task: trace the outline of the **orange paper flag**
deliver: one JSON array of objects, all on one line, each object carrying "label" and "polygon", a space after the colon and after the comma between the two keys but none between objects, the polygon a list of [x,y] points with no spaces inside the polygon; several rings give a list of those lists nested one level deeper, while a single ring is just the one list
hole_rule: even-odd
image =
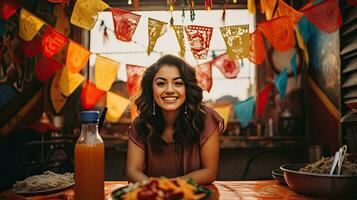
[{"label": "orange paper flag", "polygon": [[80,72],[83,67],[84,67],[88,60],[90,55],[90,53],[86,48],[71,40],[70,40],[67,52],[66,66],[70,72],[75,73]]},{"label": "orange paper flag", "polygon": [[303,15],[303,13],[298,11],[291,7],[282,0],[278,0],[278,10],[277,8],[278,15],[276,16],[280,17],[285,16],[289,16],[293,25],[294,25],[299,22],[300,19]]},{"label": "orange paper flag", "polygon": [[208,52],[212,35],[213,28],[212,27],[198,26],[194,25],[190,25],[185,28],[186,32],[193,56],[197,59],[206,59]]},{"label": "orange paper flag", "polygon": [[117,73],[119,69],[119,63],[115,61],[108,58],[97,55],[96,57],[95,68],[95,80],[97,88],[101,89],[102,90],[107,91],[111,88],[112,84],[117,76]]},{"label": "orange paper flag", "polygon": [[68,71],[66,67],[63,67],[63,68],[60,79],[60,84],[59,82],[61,92],[63,95],[67,97],[71,95],[75,90],[85,79],[83,75],[78,73],[72,73]]},{"label": "orange paper flag", "polygon": [[96,104],[105,93],[105,92],[99,89],[94,85],[96,84],[91,83],[87,80],[84,84],[80,95],[81,100],[81,104],[84,109],[89,110],[93,109]]},{"label": "orange paper flag", "polygon": [[201,64],[196,67],[196,76],[198,84],[202,89],[208,91],[206,92],[210,92],[212,85],[212,69],[211,64],[210,62],[206,62],[208,63]]},{"label": "orange paper flag", "polygon": [[107,92],[107,102],[106,106],[108,109],[106,116],[106,120],[110,122],[117,122],[123,114],[126,109],[130,103],[129,99],[122,97],[111,92]]},{"label": "orange paper flag", "polygon": [[276,50],[281,51],[285,51],[293,47],[294,43],[294,34],[293,27],[291,22],[290,17],[286,16],[285,17],[281,17],[267,21],[262,22],[258,24],[258,29],[266,36],[269,41],[274,47]]},{"label": "orange paper flag", "polygon": [[153,50],[156,43],[159,37],[160,37],[166,33],[167,29],[166,27],[167,23],[150,18],[148,20],[148,38],[149,38],[147,50],[147,54],[150,55],[150,54]]},{"label": "orange paper flag", "polygon": [[256,32],[250,34],[250,44],[249,55],[248,59],[253,63],[257,64],[261,64],[265,59],[265,48],[263,38],[261,32],[258,30],[254,31]]},{"label": "orange paper flag", "polygon": [[42,42],[43,54],[48,57],[52,57],[55,54],[67,43],[68,39],[64,35],[57,31],[53,28],[49,26],[47,26],[46,29],[43,34],[42,38]]},{"label": "orange paper flag", "polygon": [[220,27],[220,30],[225,42],[227,48],[227,52],[230,59],[234,59],[247,58],[249,55],[249,25],[237,25],[233,26],[230,26]]},{"label": "orange paper flag", "polygon": [[129,94],[130,97],[134,97],[135,96],[139,93],[140,89],[141,80],[144,73],[147,68],[145,67],[134,65],[128,64],[126,65],[127,79],[127,87]]}]

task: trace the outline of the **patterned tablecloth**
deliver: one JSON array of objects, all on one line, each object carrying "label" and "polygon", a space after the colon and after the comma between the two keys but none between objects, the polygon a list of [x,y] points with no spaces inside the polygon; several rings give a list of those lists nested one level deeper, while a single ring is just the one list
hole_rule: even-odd
[{"label": "patterned tablecloth", "polygon": [[[298,194],[292,191],[288,186],[282,185],[277,182],[273,180],[261,180],[257,181],[217,181],[208,187],[212,190],[214,194],[212,199],[229,200],[270,200],[274,199],[285,200],[296,200],[315,199],[310,197],[309,197]],[[57,193],[44,195],[39,195],[27,197],[20,196],[7,191],[0,194],[0,199],[5,200],[70,200],[74,200],[74,189],[73,187],[66,190]],[[106,199],[109,200],[109,194],[114,190],[127,184],[127,181],[109,181],[105,183],[105,187]]]}]

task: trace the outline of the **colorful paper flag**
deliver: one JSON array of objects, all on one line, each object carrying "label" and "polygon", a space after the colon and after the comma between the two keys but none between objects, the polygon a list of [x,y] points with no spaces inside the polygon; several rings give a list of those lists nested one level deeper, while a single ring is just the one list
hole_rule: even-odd
[{"label": "colorful paper flag", "polygon": [[33,15],[25,9],[22,8],[20,12],[19,29],[19,35],[22,39],[26,41],[30,41],[34,38],[36,34],[45,23],[40,19]]},{"label": "colorful paper flag", "polygon": [[255,98],[251,97],[246,100],[235,104],[234,106],[234,110],[237,118],[243,128],[248,126],[249,122],[251,121],[253,117],[254,107],[255,106],[254,99]]},{"label": "colorful paper flag", "polygon": [[236,25],[232,26],[228,26],[220,27],[220,30],[224,40],[227,48],[227,52],[230,59],[234,59],[247,58],[249,55],[249,25]]},{"label": "colorful paper flag", "polygon": [[303,39],[301,34],[297,25],[294,28],[297,41],[299,48],[303,50],[304,59],[307,65],[309,64],[309,55],[308,50],[305,44],[304,39]]},{"label": "colorful paper flag", "polygon": [[284,68],[280,73],[276,79],[275,82],[276,87],[278,91],[280,98],[281,99],[283,100],[284,99],[286,95],[286,91],[288,78],[288,69],[286,68]]},{"label": "colorful paper flag", "polygon": [[237,60],[233,60],[229,59],[227,52],[214,58],[211,62],[212,64],[218,68],[225,77],[226,78],[233,79],[231,78],[236,78],[240,70],[239,62]]},{"label": "colorful paper flag", "polygon": [[212,35],[213,28],[211,27],[200,26],[192,25],[188,25],[190,26],[186,26],[185,30],[186,32],[193,56],[197,59],[206,59],[207,57],[208,52]]},{"label": "colorful paper flag", "polygon": [[176,25],[172,26],[175,32],[176,37],[178,41],[180,49],[179,54],[182,57],[184,57],[185,53],[185,46],[184,33],[184,29],[182,25]]},{"label": "colorful paper flag", "polygon": [[232,108],[232,104],[230,103],[226,104],[219,105],[221,104],[217,104],[214,106],[214,110],[224,119],[224,131],[227,127],[227,124],[229,120],[230,113]]},{"label": "colorful paper flag", "polygon": [[327,0],[320,3],[304,10],[302,10],[303,14],[319,29],[322,31],[329,33],[333,32],[337,30],[341,27],[342,23],[342,18],[339,6],[339,1],[337,0]]},{"label": "colorful paper flag", "polygon": [[250,42],[249,51],[249,55],[248,59],[255,64],[261,64],[265,59],[265,47],[262,35],[260,31],[258,30],[254,31],[256,32],[250,34]]},{"label": "colorful paper flag", "polygon": [[300,20],[297,25],[301,35],[305,42],[305,44],[307,44],[309,40],[315,33],[315,32],[319,30],[308,20],[306,16],[302,16],[300,19]]},{"label": "colorful paper flag", "polygon": [[52,79],[51,78],[49,94],[50,98],[50,104],[51,104],[53,109],[54,109],[55,114],[59,114],[61,112],[67,101],[67,98],[62,95],[60,88],[60,77],[61,73],[60,72],[56,72]]},{"label": "colorful paper flag", "polygon": [[291,7],[286,3],[282,0],[278,0],[277,17],[288,16],[290,17],[292,24],[293,22],[293,26],[297,23],[298,23],[300,19],[303,15],[303,13],[298,11]]},{"label": "colorful paper flag", "polygon": [[167,29],[166,27],[167,23],[150,18],[148,20],[148,38],[149,38],[147,50],[147,54],[150,55],[150,54],[153,50],[159,37],[160,37],[166,33]]},{"label": "colorful paper flag", "polygon": [[75,73],[76,73],[80,72],[87,62],[89,58],[90,54],[90,53],[86,48],[79,44],[71,40],[70,40],[67,52],[66,66],[70,72]]},{"label": "colorful paper flag", "polygon": [[32,57],[42,52],[42,42],[40,38],[41,37],[35,37],[30,41],[25,41],[25,39],[22,43],[22,50],[25,56],[28,57]]},{"label": "colorful paper flag", "polygon": [[82,107],[86,110],[90,110],[93,109],[96,104],[100,99],[100,98],[106,94],[105,92],[99,89],[92,83],[87,80],[86,80],[81,91],[80,97],[81,99],[81,103]]},{"label": "colorful paper flag", "polygon": [[270,83],[271,84],[267,84],[262,91],[260,91],[257,98],[256,113],[256,117],[260,117],[264,112],[266,108],[268,102],[270,91],[271,93],[272,84]]},{"label": "colorful paper flag", "polygon": [[267,20],[271,20],[273,17],[275,13],[274,12],[274,7],[275,9],[277,2],[278,4],[278,0],[260,0],[261,6],[261,12],[266,14],[265,15]]},{"label": "colorful paper flag", "polygon": [[93,28],[98,17],[98,12],[100,12],[108,8],[110,6],[101,0],[77,0],[73,9],[72,15],[70,21],[73,24],[82,28],[89,30]]},{"label": "colorful paper flag", "polygon": [[2,3],[0,3],[0,10],[1,18],[6,20],[10,18],[16,11],[19,7],[20,6],[16,0],[2,0]]},{"label": "colorful paper flag", "polygon": [[276,50],[281,51],[285,51],[293,47],[294,43],[294,36],[293,27],[289,17],[287,16],[283,16],[285,17],[281,17],[273,19],[269,21],[265,21],[258,24],[258,29],[266,36],[269,41],[274,47]]},{"label": "colorful paper flag", "polygon": [[139,22],[141,16],[127,11],[116,8],[110,8],[111,11],[113,16],[115,34],[117,39],[123,41],[128,42],[132,40],[132,37],[136,29]]},{"label": "colorful paper flag", "polygon": [[127,87],[130,98],[135,96],[139,93],[142,77],[147,68],[142,66],[127,64],[126,64],[127,82]]},{"label": "colorful paper flag", "polygon": [[249,12],[249,13],[256,14],[256,11],[255,0],[247,0],[247,8]]},{"label": "colorful paper flag", "polygon": [[95,81],[97,88],[108,92],[117,76],[117,73],[119,69],[120,64],[117,62],[108,58],[97,55],[96,57],[95,68]]},{"label": "colorful paper flag", "polygon": [[63,95],[67,97],[71,95],[75,90],[85,79],[83,75],[79,73],[72,73],[68,71],[66,67],[63,67],[59,83],[60,87],[60,90]]},{"label": "colorful paper flag", "polygon": [[210,92],[212,85],[212,67],[210,62],[205,63],[201,64],[196,67],[196,76],[198,85],[204,90],[205,90],[208,92]]},{"label": "colorful paper flag", "polygon": [[129,99],[122,97],[111,92],[107,92],[107,102],[106,106],[108,109],[106,116],[106,120],[110,122],[117,122],[123,114],[127,107],[130,103]]},{"label": "colorful paper flag", "polygon": [[297,61],[298,63],[297,58],[298,51],[296,51],[293,55],[291,59],[290,58],[290,63],[292,70],[293,73],[295,78],[296,78],[297,74]]},{"label": "colorful paper flag", "polygon": [[42,44],[43,54],[48,57],[51,57],[59,51],[68,41],[67,37],[66,37],[55,29],[49,26],[47,26],[42,36]]}]

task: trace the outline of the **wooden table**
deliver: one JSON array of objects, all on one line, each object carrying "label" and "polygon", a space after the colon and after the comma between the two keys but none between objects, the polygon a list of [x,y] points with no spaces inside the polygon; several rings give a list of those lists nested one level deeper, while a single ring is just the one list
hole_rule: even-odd
[{"label": "wooden table", "polygon": [[[270,200],[274,199],[285,200],[298,200],[315,199],[310,197],[309,197],[298,194],[294,192],[286,186],[282,185],[277,182],[273,180],[264,180],[260,181],[216,181],[211,185],[207,187],[214,191],[215,200],[218,195],[220,200],[235,200],[233,199],[241,200]],[[4,192],[0,194],[0,199],[5,200],[70,200],[74,200],[74,188],[71,188],[54,194],[44,195],[40,195],[28,197],[19,196],[9,192]],[[127,185],[127,181],[109,181],[105,183],[105,187],[106,199],[108,199],[109,195],[114,189]]]}]

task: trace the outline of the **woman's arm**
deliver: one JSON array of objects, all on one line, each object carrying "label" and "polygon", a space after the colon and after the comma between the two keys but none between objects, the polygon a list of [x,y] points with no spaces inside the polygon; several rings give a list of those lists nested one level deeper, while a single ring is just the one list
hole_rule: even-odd
[{"label": "woman's arm", "polygon": [[129,139],[128,142],[127,158],[126,169],[126,175],[128,179],[129,182],[136,182],[146,180],[149,178],[143,173],[144,167],[145,153],[143,149],[138,146],[133,142]]},{"label": "woman's arm", "polygon": [[217,170],[218,168],[220,143],[219,139],[220,134],[217,127],[212,134],[207,140],[201,147],[200,151],[201,161],[202,168],[198,170],[188,173],[180,178],[187,178],[191,177],[192,178],[199,184],[207,185],[212,183],[216,178]]}]

